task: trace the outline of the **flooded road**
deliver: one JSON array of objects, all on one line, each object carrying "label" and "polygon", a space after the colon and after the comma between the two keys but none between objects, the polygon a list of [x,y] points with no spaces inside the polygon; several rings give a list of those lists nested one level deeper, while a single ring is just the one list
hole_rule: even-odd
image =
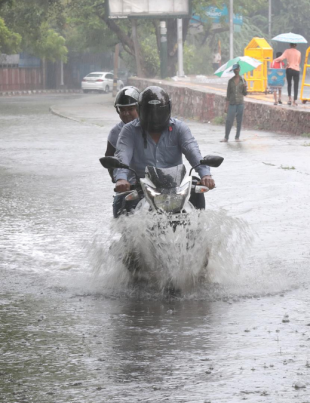
[{"label": "flooded road", "polygon": [[[188,122],[204,154],[219,154],[225,157],[224,165],[212,171],[217,188],[206,196],[207,204],[206,219],[213,223],[214,229],[207,237],[199,240],[201,249],[212,246],[209,282],[200,284],[177,297],[169,297],[146,286],[131,287],[120,267],[115,266],[109,254],[113,230],[111,214],[113,186],[97,159],[104,155],[108,130],[118,119],[113,107],[112,96],[108,95],[54,95],[0,98],[0,197],[0,279],[1,283],[0,300],[0,401],[4,403],[123,402],[266,402],[309,403],[310,375],[309,253],[310,139],[242,130],[243,143],[218,143],[223,136],[223,126]],[[60,118],[49,113],[50,105],[79,121]]]}]

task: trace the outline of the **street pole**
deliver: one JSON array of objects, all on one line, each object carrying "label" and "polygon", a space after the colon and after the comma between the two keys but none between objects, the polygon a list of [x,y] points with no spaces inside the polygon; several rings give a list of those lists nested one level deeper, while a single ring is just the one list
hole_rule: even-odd
[{"label": "street pole", "polygon": [[233,36],[234,32],[233,19],[233,0],[230,0],[230,11],[229,15],[230,29],[230,59],[233,59],[233,52],[234,54],[233,47]]},{"label": "street pole", "polygon": [[161,20],[160,25],[160,58],[161,64],[160,62],[161,78],[163,79],[167,77],[167,33],[166,22]]},{"label": "street pole", "polygon": [[119,51],[119,44],[117,44],[115,45],[114,62],[114,68],[113,87],[112,96],[113,98],[116,96],[117,92],[117,87],[118,73],[118,69]]},{"label": "street pole", "polygon": [[269,44],[271,41],[271,28],[272,12],[272,0],[269,0],[269,13],[268,24],[268,28]]},{"label": "street pole", "polygon": [[132,19],[132,35],[134,46],[134,50],[135,54],[136,62],[137,73],[138,77],[143,77],[143,75],[140,58],[140,51],[138,39],[137,34],[137,23],[136,19]]},{"label": "street pole", "polygon": [[183,26],[182,22],[183,23],[182,19],[177,19],[177,26],[178,54],[178,76],[180,77],[184,77],[183,62]]},{"label": "street pole", "polygon": [[60,85],[63,89],[64,85],[64,73],[63,66],[63,62],[61,59],[60,64]]}]

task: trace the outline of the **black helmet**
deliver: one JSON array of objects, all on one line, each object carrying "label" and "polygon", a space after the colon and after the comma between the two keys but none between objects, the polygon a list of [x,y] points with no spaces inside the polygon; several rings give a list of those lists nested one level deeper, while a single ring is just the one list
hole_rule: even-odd
[{"label": "black helmet", "polygon": [[125,87],[124,87],[118,92],[116,96],[114,105],[118,113],[119,113],[119,109],[117,108],[124,106],[129,106],[138,105],[139,96],[140,92],[139,91],[136,87],[132,86],[127,86]]},{"label": "black helmet", "polygon": [[168,95],[161,87],[155,86],[149,86],[139,95],[138,111],[141,125],[144,130],[152,133],[157,132],[161,132],[168,126],[171,113],[171,102]]}]

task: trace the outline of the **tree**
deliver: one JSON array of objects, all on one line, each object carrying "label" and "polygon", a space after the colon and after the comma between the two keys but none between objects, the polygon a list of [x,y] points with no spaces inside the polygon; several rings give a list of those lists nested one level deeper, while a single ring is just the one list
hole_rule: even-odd
[{"label": "tree", "polygon": [[[68,21],[71,28],[71,32],[84,32],[81,43],[88,48],[94,48],[94,44],[98,46],[113,48],[116,43],[121,43],[124,51],[121,57],[128,59],[135,60],[140,68],[142,75],[149,76],[153,76],[158,73],[160,44],[159,20],[153,19],[134,19],[135,23],[129,19],[122,19],[116,20],[108,18],[104,4],[105,0],[69,0],[67,9]],[[168,76],[175,76],[177,60],[177,23],[175,18],[168,18],[167,23],[168,70]],[[248,0],[235,0],[235,12],[242,10],[243,15],[251,14],[263,7],[267,8],[266,0],[256,0],[255,2]],[[192,0],[192,9],[197,15],[202,15],[206,18],[205,10],[208,5],[215,5],[222,7],[222,0]],[[212,31],[212,25],[211,20],[203,24],[203,34],[200,38],[200,45],[204,43],[210,37],[214,37],[214,31]],[[185,43],[190,22],[190,18],[183,18],[183,40]],[[133,24],[137,29],[138,42],[140,45],[138,51],[135,47],[136,42],[133,33]],[[223,24],[222,31],[229,31],[228,24]],[[95,34],[102,32],[100,39]]]},{"label": "tree", "polygon": [[16,53],[20,50],[21,37],[20,35],[9,30],[6,26],[4,21],[1,17],[0,20],[0,55],[1,53],[8,54]]},{"label": "tree", "polygon": [[288,0],[273,0],[272,7],[273,19],[272,30],[275,35],[285,32],[293,32],[302,35],[307,38],[310,38],[310,28],[309,24],[310,6],[310,2],[307,0],[300,0],[297,2],[292,2]]},{"label": "tree", "polygon": [[46,59],[54,61],[58,59],[65,61],[67,52],[64,39],[60,34],[65,24],[63,1],[59,0],[27,0],[27,3],[23,0],[1,0],[0,6],[1,8],[1,13],[6,24],[9,29],[19,34],[22,39],[21,44],[21,49],[39,57],[46,57]]}]

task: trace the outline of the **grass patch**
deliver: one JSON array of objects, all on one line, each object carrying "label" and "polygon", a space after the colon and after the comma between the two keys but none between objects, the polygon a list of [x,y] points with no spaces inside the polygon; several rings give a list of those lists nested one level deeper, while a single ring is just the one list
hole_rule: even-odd
[{"label": "grass patch", "polygon": [[223,116],[217,116],[212,119],[212,124],[217,125],[221,125],[225,124],[226,120],[227,119]]},{"label": "grass patch", "polygon": [[304,143],[303,146],[306,147],[310,146],[310,143]]},{"label": "grass patch", "polygon": [[294,166],[288,167],[290,166],[282,166],[282,164],[280,168],[286,170],[295,170],[295,167]]},{"label": "grass patch", "polygon": [[310,138],[310,133],[305,133],[301,134],[302,137],[306,137]]}]

